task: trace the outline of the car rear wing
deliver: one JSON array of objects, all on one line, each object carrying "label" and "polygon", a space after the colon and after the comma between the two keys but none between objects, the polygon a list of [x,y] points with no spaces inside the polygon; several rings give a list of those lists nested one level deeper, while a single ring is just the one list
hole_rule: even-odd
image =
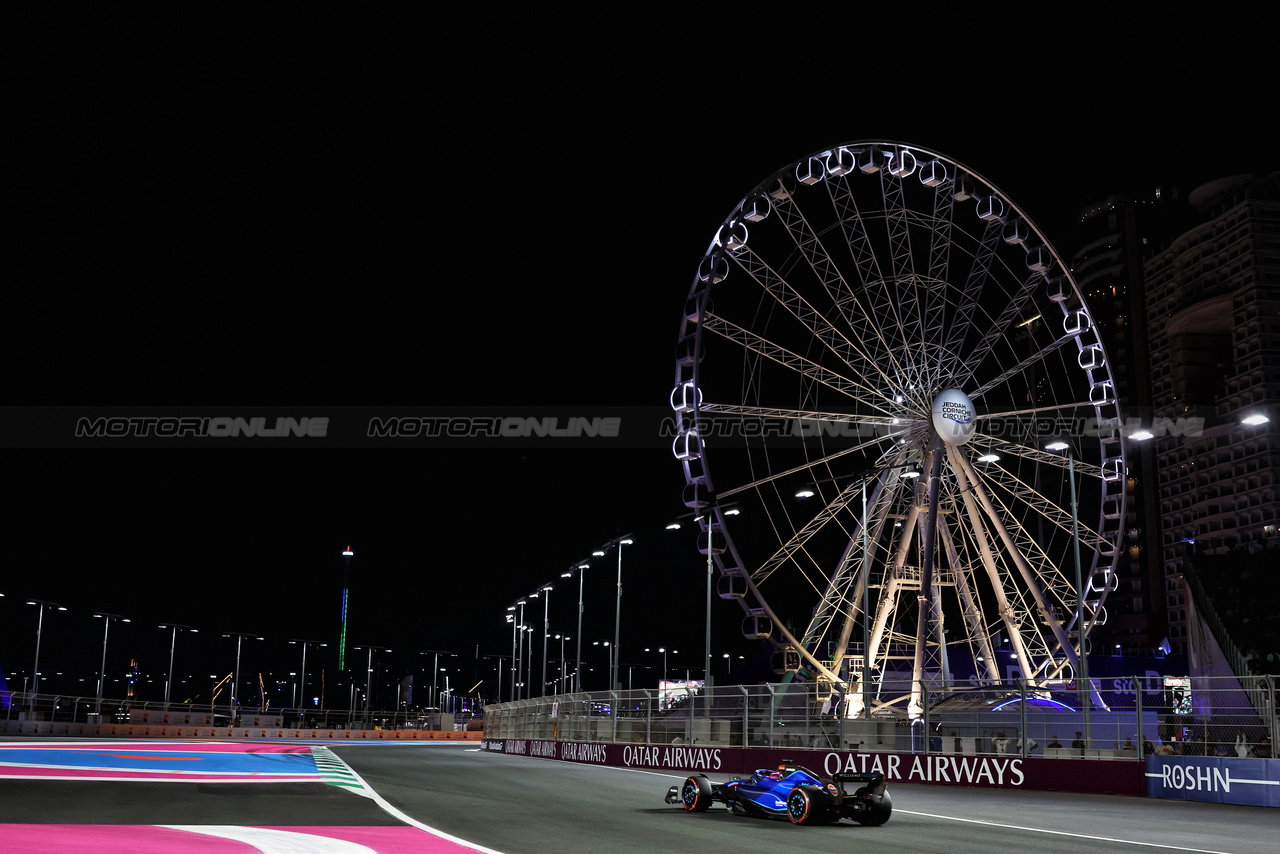
[{"label": "car rear wing", "polygon": [[882,794],[885,790],[887,783],[884,773],[837,773],[832,775],[832,779],[843,788],[846,783],[855,783],[867,786],[873,794]]}]

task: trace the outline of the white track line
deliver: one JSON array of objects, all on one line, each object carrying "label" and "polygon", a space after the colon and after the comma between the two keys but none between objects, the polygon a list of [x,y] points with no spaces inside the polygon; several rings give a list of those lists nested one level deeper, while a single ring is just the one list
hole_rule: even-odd
[{"label": "white track line", "polygon": [[368,797],[377,803],[385,812],[403,822],[430,834],[484,854],[503,854],[503,853],[454,836],[410,817],[388,802],[339,756],[331,751],[334,758],[344,765],[357,782],[363,787]]},{"label": "white track line", "polygon": [[1138,841],[1070,832],[1052,830],[942,815],[900,809],[895,807],[894,814],[901,813],[944,820],[976,824],[994,827],[1098,841],[1126,844],[1201,854],[1233,854],[1212,849],[1202,849]]}]

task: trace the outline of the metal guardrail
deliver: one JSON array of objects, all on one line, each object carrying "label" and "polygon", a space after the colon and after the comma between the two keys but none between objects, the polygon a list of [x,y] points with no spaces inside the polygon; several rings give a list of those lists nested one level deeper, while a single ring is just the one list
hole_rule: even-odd
[{"label": "metal guardrail", "polygon": [[1276,717],[1276,677],[1195,678],[1187,691],[1154,686],[1135,675],[1132,707],[1111,708],[1101,704],[1097,690],[1086,721],[1074,685],[1050,692],[1032,689],[1021,683],[957,687],[924,686],[924,714],[912,721],[881,706],[870,718],[847,716],[847,705],[825,685],[809,683],[722,686],[661,695],[653,689],[575,693],[488,705],[485,720],[485,738],[623,743],[822,748],[868,751],[1014,755],[1053,758],[1137,759],[1148,753],[1275,758],[1280,727]]}]

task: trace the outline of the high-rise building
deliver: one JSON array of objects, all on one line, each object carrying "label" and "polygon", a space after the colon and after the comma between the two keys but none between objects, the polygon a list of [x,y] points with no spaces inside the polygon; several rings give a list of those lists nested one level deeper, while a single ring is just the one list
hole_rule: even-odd
[{"label": "high-rise building", "polygon": [[1280,503],[1276,497],[1280,470],[1280,182],[1275,171],[1266,177],[1238,176],[1207,183],[1187,195],[1199,221],[1153,253],[1143,265],[1147,307],[1154,450],[1162,531],[1160,545],[1161,582],[1171,647],[1175,653],[1187,652],[1187,592],[1181,576],[1189,554],[1227,554],[1234,550],[1253,552],[1279,543]]},{"label": "high-rise building", "polygon": [[[1077,215],[1069,245],[1073,247],[1071,270],[1093,314],[1093,321],[1103,338],[1121,410],[1132,425],[1151,424],[1152,410],[1146,303],[1143,279],[1143,259],[1186,221],[1186,204],[1173,186],[1158,186],[1140,194],[1113,194],[1084,207]],[[1127,446],[1128,473],[1123,548],[1115,570],[1119,585],[1106,599],[1107,623],[1097,627],[1091,643],[1095,653],[1119,651],[1128,655],[1152,655],[1167,633],[1162,585],[1161,532],[1154,449],[1150,444],[1131,440]]]}]

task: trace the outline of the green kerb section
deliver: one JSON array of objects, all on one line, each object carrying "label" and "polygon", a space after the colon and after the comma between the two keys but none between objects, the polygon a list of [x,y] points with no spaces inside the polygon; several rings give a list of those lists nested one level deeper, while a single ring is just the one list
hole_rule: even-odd
[{"label": "green kerb section", "polygon": [[322,746],[314,746],[311,750],[311,754],[323,781],[327,784],[346,788],[357,791],[364,792],[364,786],[348,766],[329,749]]}]

